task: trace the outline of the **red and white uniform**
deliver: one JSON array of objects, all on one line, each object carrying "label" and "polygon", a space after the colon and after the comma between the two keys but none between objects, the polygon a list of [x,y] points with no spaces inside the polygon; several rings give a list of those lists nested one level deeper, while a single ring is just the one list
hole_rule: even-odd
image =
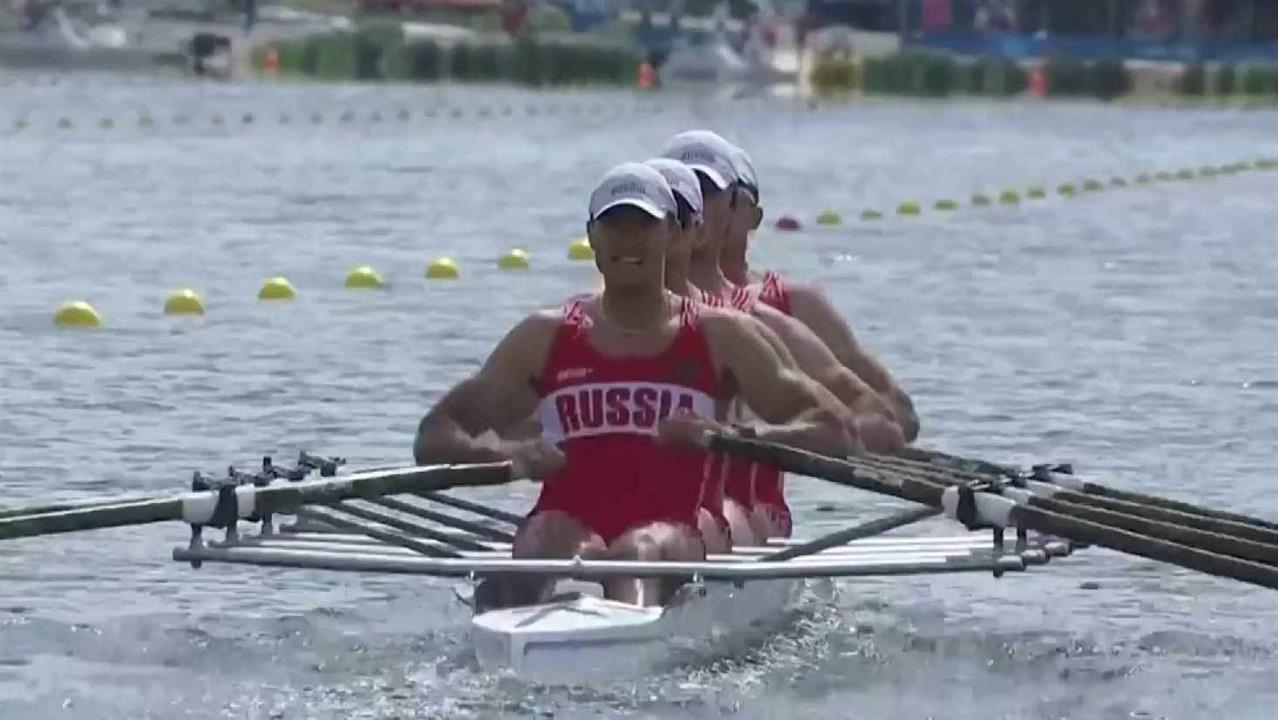
[{"label": "red and white uniform", "polygon": [[[724,453],[709,453],[706,467],[706,491],[703,497],[703,505],[721,528],[730,535],[729,523],[723,512],[723,499],[728,496],[747,508],[753,507],[753,492],[750,477],[750,463],[733,459]],[[743,287],[733,286],[726,298],[700,289],[694,289],[697,300],[706,306],[720,308],[728,307],[748,313],[754,300],[751,292]]]},{"label": "red and white uniform", "polygon": [[759,294],[759,299],[786,314],[791,316],[791,300],[789,291],[782,277],[774,271],[766,271],[763,277]]},{"label": "red and white uniform", "polygon": [[602,355],[590,342],[591,320],[584,310],[590,296],[570,299],[536,388],[541,396],[538,412],[546,441],[558,446],[566,456],[565,468],[545,481],[532,514],[553,509],[570,514],[610,543],[632,527],[659,521],[686,525],[695,533],[698,510],[704,498],[708,453],[659,445],[656,440],[658,421],[680,411],[716,418],[724,392],[697,316],[698,303],[685,299],[680,306],[680,328],[668,347],[653,357],[618,357]]},{"label": "red and white uniform", "polygon": [[[753,495],[755,504],[767,512],[782,530],[783,534],[788,537],[792,530],[792,518],[790,509],[784,497],[783,484],[783,472],[771,465],[754,464]],[[792,315],[790,294],[782,277],[774,271],[767,271],[764,275],[758,297],[758,301],[765,303],[788,315]]]}]

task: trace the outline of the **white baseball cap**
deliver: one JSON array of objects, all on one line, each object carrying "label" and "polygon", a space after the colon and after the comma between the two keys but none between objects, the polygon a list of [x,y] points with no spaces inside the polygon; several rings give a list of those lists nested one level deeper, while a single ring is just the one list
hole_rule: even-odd
[{"label": "white baseball cap", "polygon": [[661,153],[662,156],[680,161],[693,170],[705,174],[719,190],[726,189],[739,179],[732,158],[734,146],[716,133],[708,130],[690,130],[678,134],[669,140]]},{"label": "white baseball cap", "polygon": [[677,214],[677,205],[670,185],[662,174],[655,169],[642,163],[628,162],[613,167],[601,179],[592,193],[589,206],[590,220],[595,220],[609,209],[623,205],[638,207],[658,219]]},{"label": "white baseball cap", "polygon": [[701,222],[704,210],[704,202],[699,182],[693,170],[681,162],[670,158],[661,157],[647,160],[644,164],[656,169],[668,182],[673,192],[684,200],[692,210],[694,222]]},{"label": "white baseball cap", "polygon": [[735,147],[732,157],[734,166],[738,176],[738,180],[753,197],[755,204],[759,199],[759,187],[756,170],[750,157],[746,151],[739,147]]}]

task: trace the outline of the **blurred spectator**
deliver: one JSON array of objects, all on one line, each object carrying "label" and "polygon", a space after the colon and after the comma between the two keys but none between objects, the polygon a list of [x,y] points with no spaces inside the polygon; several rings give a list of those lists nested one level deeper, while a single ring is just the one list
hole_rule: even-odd
[{"label": "blurred spectator", "polygon": [[974,23],[975,28],[980,32],[998,33],[1009,32],[1015,28],[1015,20],[1013,12],[1006,0],[986,0],[978,6],[975,14]]},{"label": "blurred spectator", "polygon": [[1171,36],[1176,26],[1175,20],[1166,0],[1142,0],[1136,14],[1135,24],[1137,36],[1157,38],[1165,38]]}]

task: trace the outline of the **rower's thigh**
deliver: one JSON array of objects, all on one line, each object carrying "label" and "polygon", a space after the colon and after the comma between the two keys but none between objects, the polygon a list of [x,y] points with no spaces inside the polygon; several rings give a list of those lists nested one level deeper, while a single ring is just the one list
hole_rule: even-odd
[{"label": "rower's thigh", "polygon": [[614,556],[623,555],[645,559],[667,561],[697,561],[705,559],[706,550],[704,541],[696,529],[683,524],[658,521],[628,530],[616,538],[610,546]]},{"label": "rower's thigh", "polygon": [[561,511],[545,510],[527,518],[517,531],[512,546],[512,557],[570,558],[577,555],[592,556],[602,552],[605,545],[601,537],[572,516]]},{"label": "rower's thigh", "polygon": [[744,546],[759,544],[762,538],[758,533],[749,511],[739,503],[730,499],[724,499],[723,513],[728,522],[733,545]]},{"label": "rower's thigh", "polygon": [[717,553],[721,554],[731,552],[731,543],[728,536],[729,530],[721,525],[711,512],[705,508],[701,508],[698,515],[698,529],[704,541],[707,553]]}]

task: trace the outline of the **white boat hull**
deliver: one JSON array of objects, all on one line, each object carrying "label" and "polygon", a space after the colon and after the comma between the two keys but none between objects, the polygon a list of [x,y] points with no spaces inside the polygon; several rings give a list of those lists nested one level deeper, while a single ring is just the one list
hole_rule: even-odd
[{"label": "white boat hull", "polygon": [[522,680],[552,684],[578,684],[594,680],[626,680],[667,668],[689,660],[711,656],[763,637],[795,599],[802,580],[766,580],[742,584],[685,585],[668,607],[640,607],[588,594],[576,594],[543,604],[483,612],[472,618],[471,635],[478,663],[486,671],[511,673]]}]

